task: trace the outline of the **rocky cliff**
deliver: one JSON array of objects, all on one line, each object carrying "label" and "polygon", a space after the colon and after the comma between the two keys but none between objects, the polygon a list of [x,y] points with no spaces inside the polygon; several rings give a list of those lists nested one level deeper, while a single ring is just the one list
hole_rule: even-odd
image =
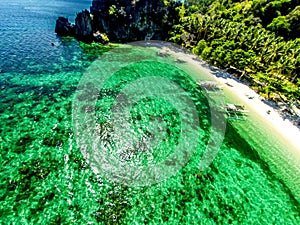
[{"label": "rocky cliff", "polygon": [[[93,0],[89,13],[87,10],[77,14],[74,27],[74,36],[80,40],[88,42],[93,41],[104,42],[101,35],[105,33],[112,42],[125,42],[141,40],[163,40],[167,38],[168,32],[171,28],[179,19],[178,14],[175,9],[180,3],[172,0],[168,1],[160,0]],[[57,28],[60,24],[61,29],[55,29],[64,31],[63,28],[69,25],[67,21],[65,26],[62,26],[61,21],[57,20]],[[57,32],[58,35],[71,35],[73,32]]]},{"label": "rocky cliff", "polygon": [[88,10],[85,10],[77,14],[77,16],[75,20],[74,32],[75,36],[76,37],[80,40],[84,40],[88,42],[91,42],[93,39],[93,32],[91,16]]},{"label": "rocky cliff", "polygon": [[59,17],[56,22],[55,32],[60,36],[73,36],[74,34],[74,26],[70,23],[68,19],[63,17]]}]

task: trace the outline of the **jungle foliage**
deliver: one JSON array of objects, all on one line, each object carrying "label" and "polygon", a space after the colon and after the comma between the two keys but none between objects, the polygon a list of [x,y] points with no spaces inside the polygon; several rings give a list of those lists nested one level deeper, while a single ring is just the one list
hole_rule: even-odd
[{"label": "jungle foliage", "polygon": [[294,101],[299,103],[300,93],[300,0],[246,0],[242,1],[236,0],[186,0],[181,6],[177,8],[180,18],[180,22],[174,26],[170,34],[170,40],[189,49],[203,59],[219,67],[228,69],[232,73],[241,79],[245,79],[249,82],[253,89],[269,99],[282,99],[286,101]]}]

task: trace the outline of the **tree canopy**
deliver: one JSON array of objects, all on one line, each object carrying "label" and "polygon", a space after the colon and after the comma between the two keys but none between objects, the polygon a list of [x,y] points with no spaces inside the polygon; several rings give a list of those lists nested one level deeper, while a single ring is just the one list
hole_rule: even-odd
[{"label": "tree canopy", "polygon": [[268,98],[272,99],[279,98],[289,101],[299,101],[300,97],[300,20],[300,0],[246,0],[242,1],[234,0],[212,0],[208,1],[196,0],[186,0],[177,10],[180,16],[180,22],[174,26],[170,33],[170,40],[186,47],[203,59],[219,67],[227,69],[241,79],[246,79],[256,91]]}]

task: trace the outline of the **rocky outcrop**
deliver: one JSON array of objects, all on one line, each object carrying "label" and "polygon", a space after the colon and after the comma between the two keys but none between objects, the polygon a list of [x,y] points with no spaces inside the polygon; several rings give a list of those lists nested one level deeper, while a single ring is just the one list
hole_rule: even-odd
[{"label": "rocky outcrop", "polygon": [[[110,41],[117,42],[125,42],[143,40],[165,40],[167,37],[169,32],[174,24],[178,23],[179,17],[176,8],[181,2],[169,1],[167,6],[164,0],[93,0],[90,12],[86,10],[77,14],[74,29],[74,36],[78,39],[87,42],[95,41],[102,43],[108,40],[102,37],[108,37]],[[65,34],[65,32],[60,32],[61,36]]]},{"label": "rocky outcrop", "polygon": [[93,40],[93,33],[92,22],[90,14],[88,10],[85,10],[77,14],[77,16],[75,20],[75,27],[74,25],[75,31],[75,36],[76,38],[85,42],[92,42]]},{"label": "rocky outcrop", "polygon": [[165,40],[171,27],[179,20],[178,13],[174,10],[178,4],[170,0],[170,5],[166,6],[163,0],[93,0],[90,10],[94,16],[93,25],[94,29],[99,30],[108,35],[109,39],[113,41],[122,42],[152,39],[159,40]]},{"label": "rocky outcrop", "polygon": [[73,36],[74,34],[74,26],[70,23],[68,19],[64,17],[60,17],[56,20],[56,24],[55,31],[59,36]]}]

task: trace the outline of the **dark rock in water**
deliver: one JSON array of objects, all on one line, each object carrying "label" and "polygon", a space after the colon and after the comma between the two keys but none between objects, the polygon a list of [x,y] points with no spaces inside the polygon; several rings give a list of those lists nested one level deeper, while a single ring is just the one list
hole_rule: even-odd
[{"label": "dark rock in water", "polygon": [[93,40],[93,34],[92,23],[90,14],[88,10],[85,10],[77,14],[77,16],[75,20],[75,36],[76,38],[85,42],[92,42]]},{"label": "dark rock in water", "polygon": [[59,17],[56,21],[56,23],[55,32],[60,36],[73,36],[74,34],[74,28],[72,24],[71,24],[67,18],[63,17]]}]

